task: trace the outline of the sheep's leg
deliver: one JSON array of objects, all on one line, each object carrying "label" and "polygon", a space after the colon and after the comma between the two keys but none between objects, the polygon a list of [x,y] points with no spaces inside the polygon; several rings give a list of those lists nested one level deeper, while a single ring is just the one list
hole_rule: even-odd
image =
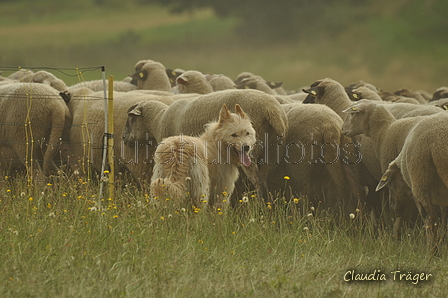
[{"label": "sheep's leg", "polygon": [[255,188],[257,192],[259,198],[262,198],[267,199],[267,193],[268,195],[266,179],[264,179],[265,175],[267,175],[267,172],[261,171],[259,170],[257,164],[253,163],[248,167],[241,167],[243,171]]},{"label": "sheep's leg", "polygon": [[401,233],[402,221],[403,217],[401,216],[397,216],[395,219],[393,229],[393,235],[395,239],[400,239],[401,237]]},{"label": "sheep's leg", "polygon": [[438,235],[437,214],[433,204],[430,202],[430,198],[427,198],[427,200],[422,200],[422,204],[423,208],[424,209],[426,214],[425,218],[425,222],[427,234],[427,241],[430,249],[436,254],[438,251],[438,246],[439,242]]}]

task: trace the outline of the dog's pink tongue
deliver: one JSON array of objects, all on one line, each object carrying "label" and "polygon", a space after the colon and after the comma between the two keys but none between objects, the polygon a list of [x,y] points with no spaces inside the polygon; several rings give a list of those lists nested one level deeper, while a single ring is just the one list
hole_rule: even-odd
[{"label": "dog's pink tongue", "polygon": [[241,163],[245,166],[248,167],[251,165],[251,160],[249,156],[246,152],[242,151],[238,153],[240,154],[239,155]]}]

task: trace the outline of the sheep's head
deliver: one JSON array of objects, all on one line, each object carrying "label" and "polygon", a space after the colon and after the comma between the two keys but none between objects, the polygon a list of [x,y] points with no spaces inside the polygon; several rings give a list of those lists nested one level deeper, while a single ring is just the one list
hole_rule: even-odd
[{"label": "sheep's head", "polygon": [[360,134],[364,134],[369,135],[369,118],[371,111],[374,107],[372,102],[364,101],[360,102],[352,105],[348,108],[342,111],[345,113],[349,114],[344,123],[342,129],[343,133],[349,137],[353,137]]},{"label": "sheep's head", "polygon": [[324,93],[324,88],[319,86],[322,82],[322,80],[319,80],[311,84],[310,88],[306,89],[302,89],[303,92],[308,93],[308,95],[303,102],[304,103],[316,103],[316,98],[321,97],[322,97]]},{"label": "sheep's head", "polygon": [[124,144],[130,147],[134,147],[136,142],[145,140],[146,135],[143,131],[142,126],[143,117],[142,116],[143,110],[141,104],[135,104],[129,108],[127,112],[128,116],[125,127],[124,132],[122,139],[124,140]]},{"label": "sheep's head", "polygon": [[166,72],[168,76],[171,86],[174,87],[176,86],[176,80],[184,71],[174,69],[166,69]]},{"label": "sheep's head", "polygon": [[448,98],[448,87],[442,87],[438,89],[437,89],[435,93],[433,95],[432,99],[429,101],[433,101],[438,100],[444,98]]},{"label": "sheep's head", "polygon": [[395,160],[390,163],[388,168],[381,178],[376,188],[376,192],[380,190],[390,183],[395,180],[397,180],[397,178],[402,180],[401,172],[397,164],[397,160],[400,158],[400,154]]}]

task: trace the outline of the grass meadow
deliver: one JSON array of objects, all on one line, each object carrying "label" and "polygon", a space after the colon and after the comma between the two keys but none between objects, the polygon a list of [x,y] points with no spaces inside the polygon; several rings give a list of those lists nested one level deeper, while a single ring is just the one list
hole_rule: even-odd
[{"label": "grass meadow", "polygon": [[[424,227],[407,229],[401,242],[392,238],[389,223],[374,220],[362,210],[337,220],[331,212],[309,204],[305,197],[285,202],[283,194],[277,194],[275,204],[267,204],[248,193],[231,208],[225,200],[220,208],[192,207],[166,198],[153,202],[148,196],[148,187],[117,182],[115,197],[99,199],[99,184],[78,176],[71,175],[55,178],[42,185],[21,177],[9,178],[0,186],[0,297],[363,297],[446,297],[448,280],[447,251],[445,243],[437,257],[426,249]],[[136,61],[143,59],[155,59],[170,68],[196,69],[204,72],[221,73],[234,77],[242,71],[251,71],[273,81],[283,81],[286,89],[297,89],[327,76],[346,84],[363,79],[391,92],[404,87],[433,91],[446,83],[447,69],[446,44],[426,46],[419,41],[408,39],[401,46],[393,42],[394,36],[379,35],[388,27],[386,22],[371,22],[366,32],[356,25],[333,40],[320,37],[268,44],[251,44],[234,34],[237,20],[216,18],[209,9],[189,14],[173,15],[158,7],[137,5],[133,1],[107,6],[93,6],[89,0],[67,2],[48,0],[35,1],[8,1],[0,3],[0,67],[82,68],[105,65],[107,74],[119,80],[132,72]],[[70,85],[78,82],[79,76],[56,71],[56,75]],[[352,281],[358,273],[385,280]],[[82,79],[101,79],[100,72],[86,72]],[[431,275],[428,280],[414,280],[422,273]],[[288,179],[283,190],[288,191]]]},{"label": "grass meadow", "polygon": [[[233,209],[224,202],[220,208],[193,207],[165,198],[154,202],[150,200],[146,188],[133,185],[117,185],[115,197],[98,201],[98,184],[74,176],[61,178],[50,183],[33,185],[19,178],[5,183],[0,195],[0,296],[5,297],[273,297],[439,297],[445,296],[447,283],[446,248],[442,249],[441,256],[434,257],[425,247],[425,232],[423,228],[408,229],[401,241],[394,240],[387,228],[379,227],[362,210],[353,212],[354,216],[336,221],[331,213],[309,205],[306,198],[297,198],[288,202],[278,195],[275,204],[265,204],[252,195],[241,197]],[[351,269],[363,274],[374,274],[375,281],[352,281]],[[415,279],[415,274],[432,274],[428,280]],[[382,272],[386,280],[379,280]],[[401,281],[398,274],[406,274]],[[285,191],[289,187],[285,179]]]}]

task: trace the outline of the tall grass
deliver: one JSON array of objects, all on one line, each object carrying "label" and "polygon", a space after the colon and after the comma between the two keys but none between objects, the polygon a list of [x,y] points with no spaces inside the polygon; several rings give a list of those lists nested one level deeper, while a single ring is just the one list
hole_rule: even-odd
[{"label": "tall grass", "polygon": [[[234,208],[223,206],[218,208],[190,207],[185,203],[166,199],[150,200],[145,190],[131,184],[118,186],[115,200],[104,199],[100,210],[97,203],[98,186],[77,177],[70,177],[29,189],[28,182],[17,179],[5,183],[0,195],[0,295],[4,297],[262,297],[280,296],[285,297],[363,296],[368,297],[442,296],[445,291],[447,268],[444,264],[446,260],[446,248],[442,252],[443,257],[434,257],[425,248],[424,229],[418,228],[407,230],[402,241],[393,240],[388,230],[380,229],[361,211],[354,211],[355,217],[336,222],[332,214],[318,207],[312,208],[305,197],[287,202],[279,195],[276,204],[266,204],[251,196],[239,200]],[[372,273],[377,270],[387,274],[387,281],[357,282],[344,282],[344,274],[350,270]],[[397,270],[406,273],[432,273],[432,279],[414,285],[409,281],[394,281],[391,272]]]}]

